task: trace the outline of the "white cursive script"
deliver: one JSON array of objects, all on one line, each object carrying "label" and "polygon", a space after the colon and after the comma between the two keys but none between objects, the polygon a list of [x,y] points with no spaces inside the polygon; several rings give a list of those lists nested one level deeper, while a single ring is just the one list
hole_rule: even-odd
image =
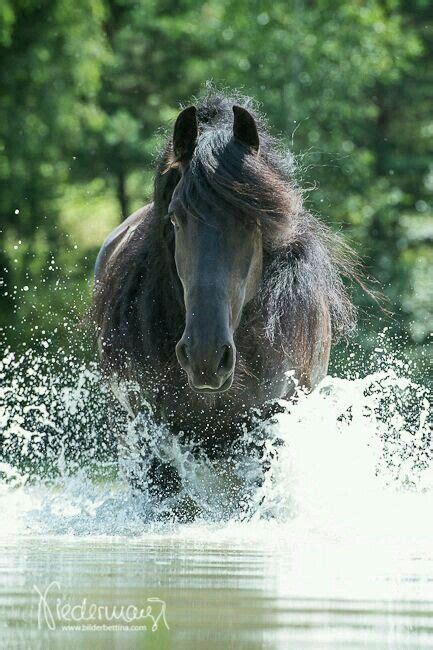
[{"label": "white cursive script", "polygon": [[80,603],[72,603],[58,596],[51,605],[48,601],[49,597],[53,598],[53,590],[61,591],[60,582],[52,581],[43,592],[35,584],[33,587],[39,596],[38,611],[38,624],[39,630],[46,626],[49,630],[55,630],[57,625],[68,623],[75,624],[79,623],[110,622],[114,621],[128,624],[141,622],[147,630],[148,624],[152,632],[156,631],[161,621],[165,625],[166,629],[170,629],[166,617],[166,602],[156,597],[148,597],[144,607],[138,607],[134,605],[112,605],[89,603],[85,597]]}]

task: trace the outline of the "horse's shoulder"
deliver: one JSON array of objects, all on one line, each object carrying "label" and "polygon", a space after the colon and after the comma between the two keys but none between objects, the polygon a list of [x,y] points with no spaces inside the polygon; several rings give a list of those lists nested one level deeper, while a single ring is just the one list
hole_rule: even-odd
[{"label": "horse's shoulder", "polygon": [[151,214],[153,210],[153,203],[144,206],[130,215],[107,236],[102,245],[97,257],[94,270],[95,281],[99,279],[108,261],[123,248],[139,224]]}]

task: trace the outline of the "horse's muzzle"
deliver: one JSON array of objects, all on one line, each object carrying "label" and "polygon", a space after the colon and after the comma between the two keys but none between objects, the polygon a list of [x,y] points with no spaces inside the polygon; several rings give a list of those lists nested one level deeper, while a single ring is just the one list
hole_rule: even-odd
[{"label": "horse's muzzle", "polygon": [[222,344],[203,347],[204,346],[194,345],[184,336],[179,342],[176,347],[176,352],[179,363],[187,374],[190,387],[195,391],[201,393],[217,393],[226,391],[231,387],[233,379],[235,362],[235,347],[232,341]]}]

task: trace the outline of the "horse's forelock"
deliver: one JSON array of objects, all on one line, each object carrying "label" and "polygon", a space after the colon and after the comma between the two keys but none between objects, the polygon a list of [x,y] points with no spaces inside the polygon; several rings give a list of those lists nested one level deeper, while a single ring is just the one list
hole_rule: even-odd
[{"label": "horse's forelock", "polygon": [[213,131],[205,131],[200,138],[182,184],[181,200],[189,213],[204,219],[206,207],[211,204],[214,212],[232,213],[234,217],[251,221],[260,225],[262,232],[265,248],[274,249],[288,243],[293,243],[297,240],[298,218],[302,211],[302,202],[301,193],[294,182],[284,178],[282,171],[275,168],[265,153],[256,154],[234,140],[229,131],[220,129]]}]

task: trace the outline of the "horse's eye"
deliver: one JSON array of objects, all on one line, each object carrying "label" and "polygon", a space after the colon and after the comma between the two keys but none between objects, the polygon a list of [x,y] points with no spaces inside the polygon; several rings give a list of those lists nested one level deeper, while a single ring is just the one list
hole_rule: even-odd
[{"label": "horse's eye", "polygon": [[171,213],[170,215],[170,219],[172,223],[176,229],[179,228],[179,223],[175,214]]}]

